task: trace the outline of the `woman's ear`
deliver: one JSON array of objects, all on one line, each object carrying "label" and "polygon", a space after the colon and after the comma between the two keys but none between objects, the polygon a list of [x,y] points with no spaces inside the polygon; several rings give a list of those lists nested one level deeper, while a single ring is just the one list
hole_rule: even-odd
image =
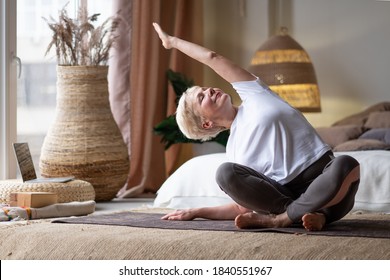
[{"label": "woman's ear", "polygon": [[204,129],[209,129],[213,127],[213,122],[208,120],[204,120],[206,121],[203,121],[202,126]]}]

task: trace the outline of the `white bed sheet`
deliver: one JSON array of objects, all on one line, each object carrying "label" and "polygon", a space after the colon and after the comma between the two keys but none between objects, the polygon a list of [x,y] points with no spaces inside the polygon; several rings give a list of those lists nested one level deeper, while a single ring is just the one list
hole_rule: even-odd
[{"label": "white bed sheet", "polygon": [[390,151],[380,150],[372,150],[370,151],[338,152],[334,155],[348,154],[358,160],[361,165],[361,178],[358,191],[355,198],[355,204],[353,210],[361,210],[390,213]]}]

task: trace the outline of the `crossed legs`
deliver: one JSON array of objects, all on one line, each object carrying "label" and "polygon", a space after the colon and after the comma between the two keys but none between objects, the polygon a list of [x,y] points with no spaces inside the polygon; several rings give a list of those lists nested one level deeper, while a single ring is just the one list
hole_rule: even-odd
[{"label": "crossed legs", "polygon": [[275,227],[286,227],[295,222],[302,222],[303,226],[308,230],[321,230],[325,223],[328,223],[339,219],[346,215],[352,208],[359,181],[360,175],[359,163],[351,157],[347,156],[339,156],[331,161],[324,169],[322,173],[318,176],[298,198],[294,200],[293,195],[288,192],[288,188],[280,186],[278,183],[259,173],[247,167],[232,163],[225,163],[221,165],[217,172],[217,181],[222,190],[226,192],[236,203],[254,211],[237,216],[235,220],[237,227],[242,228]]}]

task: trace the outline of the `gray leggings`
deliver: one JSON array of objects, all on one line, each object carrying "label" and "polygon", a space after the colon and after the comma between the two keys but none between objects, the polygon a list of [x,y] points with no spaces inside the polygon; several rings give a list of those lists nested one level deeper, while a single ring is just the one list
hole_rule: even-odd
[{"label": "gray leggings", "polygon": [[287,214],[293,222],[299,222],[304,214],[312,212],[320,212],[324,214],[328,223],[338,220],[345,216],[352,208],[354,204],[354,200],[359,184],[359,180],[352,183],[343,199],[337,204],[324,209],[323,206],[333,199],[339,190],[345,178],[359,163],[352,157],[345,155],[334,157],[332,152],[328,152],[285,186],[248,167],[239,164],[228,162],[222,164],[218,169],[216,175],[217,182],[221,189],[226,193],[239,205],[257,212],[265,212],[275,214],[279,214],[287,211]]}]

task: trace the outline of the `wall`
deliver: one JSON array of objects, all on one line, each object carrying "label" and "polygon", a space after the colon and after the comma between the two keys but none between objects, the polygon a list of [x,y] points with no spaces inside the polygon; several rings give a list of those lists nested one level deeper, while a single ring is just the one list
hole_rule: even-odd
[{"label": "wall", "polygon": [[[389,88],[390,48],[390,1],[360,0],[333,0],[329,1],[319,0],[292,0],[286,5],[282,5],[284,15],[288,15],[289,34],[300,43],[310,55],[315,67],[321,94],[322,112],[305,114],[309,121],[315,126],[326,126],[341,118],[360,111],[365,108],[378,102],[390,100]],[[243,67],[247,67],[251,57],[255,51],[268,37],[268,30],[273,21],[274,17],[269,17],[269,5],[268,0],[205,0],[204,7],[205,45],[230,58]],[[216,85],[231,93],[231,86],[220,80],[213,72],[205,71],[205,85]],[[245,5],[244,14],[239,11]]]},{"label": "wall", "polygon": [[321,92],[323,107],[323,114],[310,116],[312,122],[328,124],[342,117],[360,110],[375,103],[390,99],[389,81],[390,57],[388,53],[390,49],[390,2],[359,0],[323,1],[318,0],[293,0],[292,22],[294,35],[297,40],[305,45],[310,54],[315,66]]},{"label": "wall", "polygon": [[[252,56],[255,51],[268,36],[268,6],[267,1],[261,0],[204,0],[204,45],[231,59],[235,62],[243,67],[248,67]],[[206,86],[214,86],[219,87],[236,97],[236,104],[238,99],[230,85],[218,77],[215,73],[206,68],[204,82]]]}]

